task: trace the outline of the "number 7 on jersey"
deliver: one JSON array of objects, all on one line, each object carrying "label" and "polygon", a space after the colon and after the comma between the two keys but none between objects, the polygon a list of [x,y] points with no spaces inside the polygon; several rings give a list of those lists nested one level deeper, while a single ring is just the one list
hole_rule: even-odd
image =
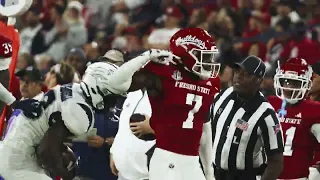
[{"label": "number 7 on jersey", "polygon": [[189,93],[188,92],[186,99],[186,104],[192,106],[193,102],[195,102],[195,104],[193,108],[188,112],[188,116],[186,120],[183,123],[183,128],[190,129],[194,128],[193,127],[193,125],[194,115],[198,112],[202,105],[202,101],[203,97],[201,96]]}]

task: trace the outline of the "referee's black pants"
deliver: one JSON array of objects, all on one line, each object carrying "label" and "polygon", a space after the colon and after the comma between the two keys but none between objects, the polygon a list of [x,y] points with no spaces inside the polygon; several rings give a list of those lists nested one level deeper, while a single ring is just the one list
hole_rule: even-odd
[{"label": "referee's black pants", "polygon": [[263,174],[264,170],[264,168],[254,169],[250,171],[246,170],[246,171],[241,170],[235,171],[228,171],[216,168],[215,169],[215,179],[218,180],[256,180],[258,179],[257,176],[261,176]]}]

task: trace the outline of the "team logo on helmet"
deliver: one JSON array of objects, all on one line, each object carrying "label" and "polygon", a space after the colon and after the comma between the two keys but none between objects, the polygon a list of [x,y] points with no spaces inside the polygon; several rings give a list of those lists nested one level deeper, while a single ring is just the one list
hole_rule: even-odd
[{"label": "team logo on helmet", "polygon": [[180,37],[176,40],[176,44],[177,46],[180,45],[187,45],[191,44],[196,46],[200,48],[201,49],[206,49],[205,42],[203,42],[203,41],[199,39],[194,36],[190,35],[189,35],[185,37]]}]

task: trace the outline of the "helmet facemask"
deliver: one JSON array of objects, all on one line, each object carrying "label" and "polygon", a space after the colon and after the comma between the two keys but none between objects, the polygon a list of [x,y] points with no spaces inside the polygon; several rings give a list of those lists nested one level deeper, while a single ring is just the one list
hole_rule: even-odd
[{"label": "helmet facemask", "polygon": [[195,49],[195,48],[190,51],[189,52],[190,56],[196,61],[191,70],[194,73],[201,77],[203,79],[214,78],[218,76],[219,74],[220,68],[220,64],[216,62],[217,56],[218,58],[219,53],[218,49],[213,48],[212,50],[207,50]]},{"label": "helmet facemask", "polygon": [[286,71],[284,72],[278,68],[277,73],[274,78],[274,86],[276,91],[276,95],[281,98],[286,100],[289,104],[294,104],[305,98],[307,92],[311,89],[312,83],[311,78],[312,74],[312,70],[305,73],[307,74],[300,74],[300,76],[297,72],[293,71]]}]

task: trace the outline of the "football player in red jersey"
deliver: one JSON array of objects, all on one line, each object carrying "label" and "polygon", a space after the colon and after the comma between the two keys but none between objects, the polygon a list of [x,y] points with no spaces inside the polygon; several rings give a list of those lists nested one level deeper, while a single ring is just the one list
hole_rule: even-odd
[{"label": "football player in red jersey", "polygon": [[[180,30],[171,37],[170,44],[170,51],[174,56],[167,57],[168,63],[161,64],[150,62],[144,66],[145,67],[133,75],[130,91],[145,88],[147,89],[152,110],[152,116],[150,119],[150,124],[156,135],[156,148],[151,159],[149,177],[150,180],[211,180],[215,177],[213,176],[212,157],[212,142],[211,123],[207,122],[210,106],[212,104],[214,96],[220,90],[220,81],[218,77],[220,64],[215,61],[218,55],[218,51],[212,37],[205,31],[199,28],[189,28]],[[161,50],[150,50],[122,65],[116,73],[119,77],[116,77],[117,81],[109,83],[123,83],[119,81],[121,75],[134,71],[139,68],[137,64],[140,61],[143,65],[145,56],[155,57],[160,55],[152,55],[155,54],[162,54]],[[199,165],[199,151],[205,174],[205,177]]]},{"label": "football player in red jersey", "polygon": [[277,97],[269,97],[270,104],[279,112],[285,144],[284,153],[284,167],[279,179],[292,180],[306,180],[309,174],[309,168],[313,160],[314,147],[320,139],[320,116],[318,113],[320,110],[320,103],[307,99],[306,98],[306,93],[310,90],[311,84],[312,70],[305,60],[300,58],[291,58],[277,69],[274,79],[274,84]]},{"label": "football player in red jersey", "polygon": [[1,85],[0,92],[1,90],[0,103],[0,116],[5,106],[6,105],[10,105],[15,99],[14,100],[12,99],[13,97],[7,89],[8,85],[9,85],[10,75],[9,70],[9,66],[11,62],[11,57],[13,52],[12,49],[12,41],[4,36],[2,35],[0,35],[0,81]]},{"label": "football player in red jersey", "polygon": [[[149,98],[152,108],[152,116],[150,120],[150,124],[156,135],[156,148],[150,163],[149,180],[192,180],[213,179],[212,160],[211,156],[212,152],[211,122],[206,122],[207,116],[215,94],[219,92],[220,88],[220,80],[217,76],[221,65],[216,62],[218,51],[212,38],[206,31],[196,28],[182,29],[172,36],[170,43],[170,51],[181,59],[168,66],[161,66],[149,63],[144,69],[146,72],[150,72],[162,79],[162,90],[158,96]],[[204,167],[205,177],[204,177],[199,164],[199,145],[200,147],[200,155]],[[200,146],[200,140],[203,142]]]}]

